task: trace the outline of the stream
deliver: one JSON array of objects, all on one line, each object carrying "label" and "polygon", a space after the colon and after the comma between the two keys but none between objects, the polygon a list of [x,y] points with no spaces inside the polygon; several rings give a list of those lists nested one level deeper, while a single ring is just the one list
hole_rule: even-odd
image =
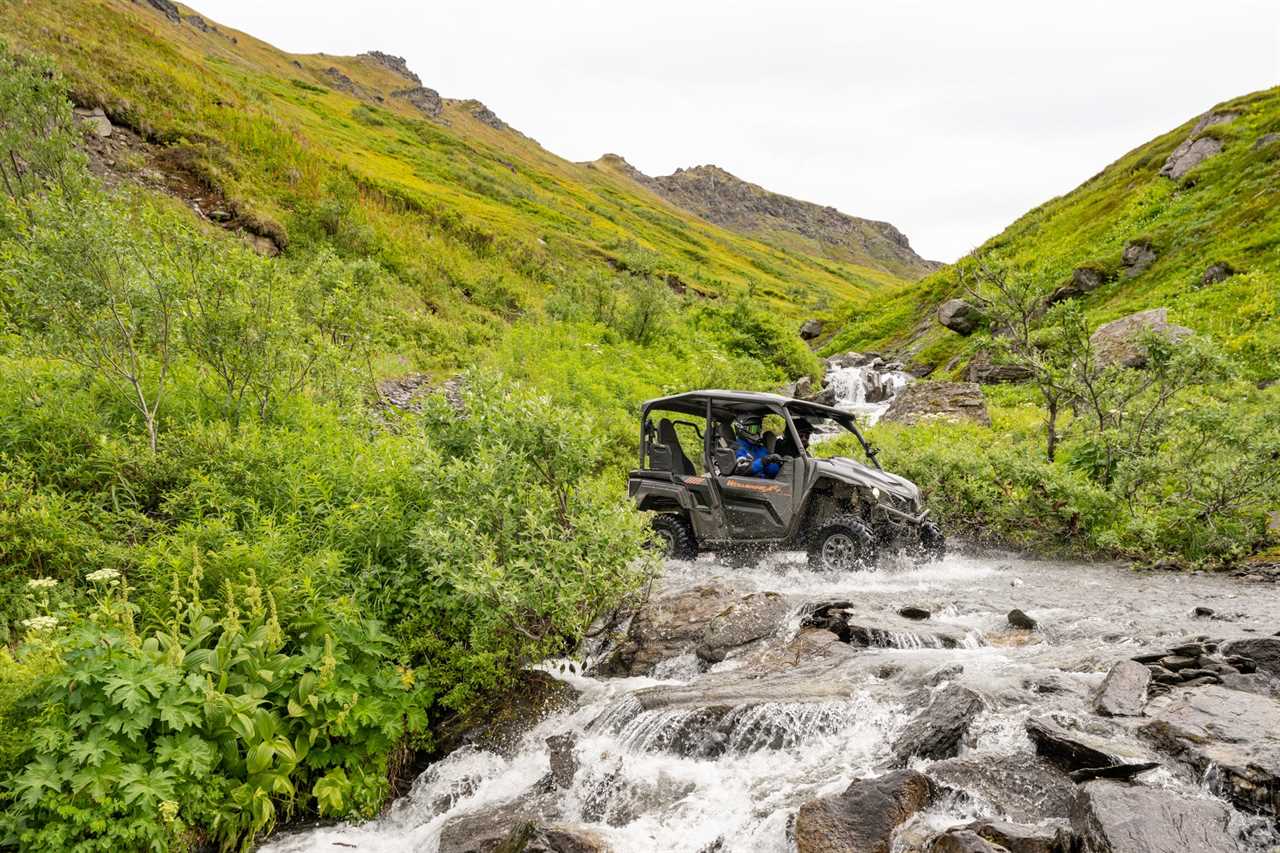
[{"label": "stream", "polygon": [[[540,668],[573,696],[567,705],[537,722],[506,750],[462,746],[420,775],[410,792],[371,823],[320,828],[272,839],[265,852],[360,850],[370,853],[493,850],[485,832],[505,832],[515,818],[569,828],[573,841],[504,849],[695,853],[797,850],[797,810],[820,797],[832,803],[854,780],[880,776],[896,766],[923,771],[946,789],[892,830],[892,851],[934,850],[928,840],[955,826],[986,817],[1051,827],[1077,824],[1060,801],[1076,788],[1064,771],[1046,771],[1027,730],[1032,716],[1074,722],[1125,760],[1149,759],[1156,766],[1136,777],[1137,788],[1167,798],[1177,816],[1203,806],[1223,841],[1196,842],[1195,850],[1275,850],[1274,804],[1242,808],[1212,761],[1205,772],[1157,752],[1139,729],[1148,717],[1099,717],[1093,699],[1112,664],[1147,654],[1170,663],[1169,650],[1210,639],[1267,638],[1280,629],[1280,587],[1223,576],[1135,572],[1121,566],[1032,560],[999,553],[955,554],[923,566],[887,558],[876,571],[836,576],[811,573],[799,554],[774,555],[753,569],[730,568],[710,558],[668,564],[643,611],[580,661],[547,661]],[[948,757],[898,756],[911,723],[942,689],[981,699]],[[1202,687],[1244,697],[1239,715],[1273,713],[1275,683],[1256,673]],[[1249,761],[1275,764],[1275,732],[1261,723]],[[1147,714],[1174,698],[1153,682]],[[1036,621],[1034,629],[1012,627],[1009,614],[1015,607]],[[929,612],[926,620],[899,615],[906,606]],[[1128,797],[1130,785],[1096,781]],[[1175,843],[1114,849],[1179,849]],[[1036,777],[1017,768],[1034,761]]]}]

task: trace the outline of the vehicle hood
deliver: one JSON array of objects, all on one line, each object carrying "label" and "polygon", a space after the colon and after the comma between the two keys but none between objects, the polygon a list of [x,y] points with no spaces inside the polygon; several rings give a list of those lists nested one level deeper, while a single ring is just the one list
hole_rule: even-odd
[{"label": "vehicle hood", "polygon": [[838,480],[869,488],[877,487],[880,491],[909,502],[912,507],[919,508],[921,504],[920,491],[914,483],[902,477],[868,466],[846,457],[834,457],[815,460],[819,475],[832,477]]}]

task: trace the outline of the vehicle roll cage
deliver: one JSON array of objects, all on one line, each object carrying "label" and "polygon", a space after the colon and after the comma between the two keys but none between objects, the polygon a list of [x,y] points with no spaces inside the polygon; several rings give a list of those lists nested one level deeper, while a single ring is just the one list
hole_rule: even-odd
[{"label": "vehicle roll cage", "polygon": [[[709,390],[691,392],[645,401],[641,409],[640,467],[644,468],[649,455],[653,429],[650,419],[650,412],[660,411],[705,418],[708,425],[720,420],[730,420],[744,413],[779,415],[783,418],[793,447],[803,448],[793,417],[830,419],[855,435],[869,461],[879,470],[883,470],[877,459],[877,450],[861,433],[852,414],[833,407],[774,394]],[[676,420],[673,424],[692,427],[703,444],[704,459],[712,459],[714,430],[709,428],[705,432],[692,422]]]}]

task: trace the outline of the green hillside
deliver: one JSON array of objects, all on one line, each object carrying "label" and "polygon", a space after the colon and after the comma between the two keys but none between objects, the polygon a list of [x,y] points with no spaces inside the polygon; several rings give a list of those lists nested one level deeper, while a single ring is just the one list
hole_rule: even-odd
[{"label": "green hillside", "polygon": [[[1200,116],[1130,152],[1079,187],[1028,212],[973,253],[994,264],[1018,270],[1042,282],[1047,292],[1068,282],[1075,268],[1092,267],[1102,271],[1106,283],[1080,299],[1094,325],[1146,308],[1169,307],[1170,320],[1211,336],[1243,361],[1255,379],[1280,377],[1280,87],[1229,100],[1210,109],[1206,116],[1235,117],[1193,134]],[[952,296],[963,296],[962,276],[975,263],[973,256],[849,313],[844,328],[826,344],[827,350],[892,348],[905,350],[923,364],[942,367],[967,351],[972,344],[929,319],[939,304]],[[1219,142],[1222,150],[1175,179],[1160,173],[1173,150],[1192,136]],[[1133,275],[1121,263],[1125,245],[1145,242],[1157,253],[1155,262]],[[1207,268],[1225,262],[1235,272],[1220,282],[1203,283]],[[961,370],[968,359],[960,358],[956,370]]]},{"label": "green hillside", "polygon": [[563,160],[503,123],[475,101],[444,100],[434,117],[398,93],[417,87],[416,82],[377,59],[287,54],[243,33],[192,19],[184,7],[177,23],[149,3],[55,1],[5,4],[0,11],[0,33],[14,45],[53,56],[81,106],[103,106],[109,116],[170,150],[166,158],[227,199],[238,225],[271,236],[289,252],[304,251],[326,241],[349,253],[373,256],[393,270],[403,289],[401,296],[430,357],[437,358],[440,343],[463,351],[456,323],[476,324],[535,310],[557,282],[595,270],[638,267],[693,293],[724,298],[752,287],[760,299],[788,316],[858,298],[900,280],[884,272],[774,249],[671,208],[618,176]]}]

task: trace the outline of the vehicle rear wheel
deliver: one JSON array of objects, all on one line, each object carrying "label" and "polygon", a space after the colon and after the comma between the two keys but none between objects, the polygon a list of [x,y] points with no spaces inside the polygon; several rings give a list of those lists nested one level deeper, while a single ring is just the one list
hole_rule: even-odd
[{"label": "vehicle rear wheel", "polygon": [[654,517],[652,521],[655,547],[665,559],[692,560],[696,558],[698,551],[696,537],[688,520],[683,516],[672,513],[663,513]]},{"label": "vehicle rear wheel", "polygon": [[820,571],[841,572],[873,569],[876,555],[875,536],[861,518],[851,515],[838,515],[827,520],[813,536],[808,551],[809,568]]}]

